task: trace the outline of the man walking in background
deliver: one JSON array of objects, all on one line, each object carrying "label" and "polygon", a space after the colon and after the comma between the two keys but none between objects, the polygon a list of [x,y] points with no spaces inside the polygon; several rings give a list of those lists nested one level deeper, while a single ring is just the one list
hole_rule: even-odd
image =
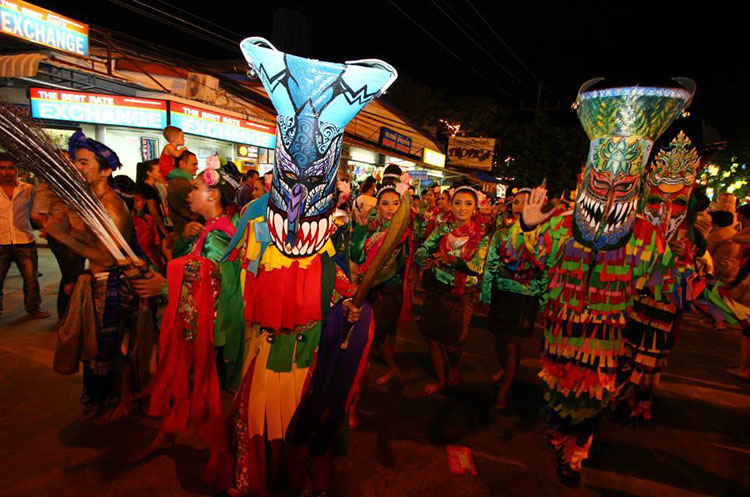
[{"label": "man walking in background", "polygon": [[24,305],[27,313],[34,318],[47,318],[50,314],[40,308],[41,302],[40,288],[37,277],[38,259],[35,240],[30,221],[30,216],[34,195],[33,185],[17,180],[18,171],[14,160],[8,156],[0,153],[0,316],[3,312],[3,290],[4,282],[12,262],[16,264],[23,279]]}]

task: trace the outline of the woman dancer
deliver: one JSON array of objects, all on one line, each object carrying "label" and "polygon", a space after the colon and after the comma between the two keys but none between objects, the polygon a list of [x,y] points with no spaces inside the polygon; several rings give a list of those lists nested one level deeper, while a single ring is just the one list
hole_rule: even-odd
[{"label": "woman dancer", "polygon": [[[175,434],[187,430],[188,418],[193,420],[200,436],[209,446],[211,455],[203,480],[216,483],[224,489],[228,483],[231,457],[220,399],[220,369],[227,369],[227,383],[237,382],[240,376],[241,336],[243,330],[241,294],[239,290],[239,269],[234,262],[219,262],[236,228],[223,212],[232,201],[231,192],[216,170],[208,169],[192,181],[192,189],[187,198],[191,211],[202,216],[207,223],[192,244],[189,254],[171,261],[167,270],[167,280],[158,275],[133,283],[142,298],[161,294],[161,288],[166,287],[169,299],[160,334],[161,358],[155,375],[145,392],[150,398],[148,415],[163,417],[156,439],[135,458],[140,459],[172,443]],[[214,347],[222,347],[221,360],[218,369]]]},{"label": "woman dancer", "polygon": [[[415,253],[415,262],[425,269],[430,269],[424,277],[425,298],[419,325],[421,333],[430,339],[430,354],[438,381],[427,384],[425,393],[431,395],[448,386],[456,386],[459,381],[459,367],[462,351],[461,347],[466,338],[477,292],[478,283],[487,251],[488,239],[473,218],[476,213],[479,195],[476,190],[468,186],[461,186],[455,190],[450,200],[451,213],[450,220],[437,226]],[[448,358],[448,375],[446,376],[445,358],[446,354]]]},{"label": "woman dancer", "polygon": [[[408,228],[402,238],[398,249],[392,252],[378,277],[376,285],[370,293],[369,297],[372,304],[375,323],[375,333],[372,346],[378,348],[389,369],[387,373],[377,379],[375,384],[384,385],[400,377],[400,371],[396,363],[394,347],[397,321],[407,319],[410,307],[409,291],[405,278],[408,270],[411,247],[411,232]],[[401,203],[401,197],[395,187],[389,186],[381,189],[377,196],[377,209],[378,217],[370,227],[358,226],[354,229],[351,251],[351,259],[360,265],[360,271],[363,275],[381,244],[393,218]]]},{"label": "woman dancer", "polygon": [[[530,257],[524,255],[518,241],[509,236],[511,225],[498,228],[491,240],[485,266],[485,272],[481,285],[481,302],[490,304],[488,315],[489,329],[496,337],[496,350],[503,367],[491,377],[494,383],[500,383],[500,388],[493,410],[500,411],[505,409],[508,394],[519,364],[522,340],[531,335],[540,305],[540,299],[544,300],[547,283],[547,272]],[[531,190],[524,188],[514,197],[511,212],[516,224]]]},{"label": "woman dancer", "polygon": [[[412,237],[411,229],[407,229],[401,239],[398,248],[391,253],[368,296],[372,306],[375,329],[372,346],[377,348],[388,367],[388,372],[376,379],[376,385],[387,385],[390,381],[400,379],[401,373],[396,362],[395,353],[395,339],[398,322],[407,322],[411,306],[410,292],[407,277],[409,271]],[[364,274],[381,246],[392,219],[401,204],[401,198],[395,186],[385,186],[377,193],[377,218],[368,226],[357,225],[354,229],[350,251],[350,259],[359,265],[359,274]],[[354,430],[359,424],[357,408],[360,393],[365,381],[366,375],[364,375],[349,412],[349,427]]]}]

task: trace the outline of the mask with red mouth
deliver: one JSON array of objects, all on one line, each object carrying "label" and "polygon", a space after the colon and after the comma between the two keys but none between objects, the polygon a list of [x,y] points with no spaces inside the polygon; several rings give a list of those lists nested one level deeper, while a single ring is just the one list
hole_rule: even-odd
[{"label": "mask with red mouth", "polygon": [[645,178],[645,185],[642,204],[642,210],[645,218],[660,230],[668,241],[673,239],[684,222],[687,216],[690,197],[694,188],[696,172],[700,159],[689,138],[681,131],[670,143],[668,147],[660,150],[652,162],[651,167]]},{"label": "mask with red mouth", "polygon": [[267,210],[268,228],[274,245],[285,255],[293,258],[310,256],[321,251],[334,230],[333,213],[336,206],[336,177],[345,127],[369,102],[378,97],[394,82],[398,74],[390,65],[375,59],[358,60],[339,64],[303,58],[281,52],[263,38],[254,37],[243,40],[240,47],[252,70],[259,78],[277,111],[276,155]]},{"label": "mask with red mouth", "polygon": [[[683,111],[692,97],[692,91],[674,88],[631,87],[589,91],[583,91],[601,80],[592,80],[583,85],[579,93],[575,107],[583,127],[591,141],[588,156],[573,213],[573,233],[576,240],[585,246],[598,250],[607,250],[617,248],[625,244],[629,238],[640,200],[641,177],[654,142]],[[680,80],[685,86],[695,88],[691,80]]]}]

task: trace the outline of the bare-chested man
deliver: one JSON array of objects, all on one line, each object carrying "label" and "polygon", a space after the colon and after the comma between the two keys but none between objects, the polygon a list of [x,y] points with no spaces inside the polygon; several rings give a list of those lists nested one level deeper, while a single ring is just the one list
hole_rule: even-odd
[{"label": "bare-chested man", "polygon": [[[88,226],[63,201],[57,201],[49,209],[49,215],[44,223],[46,233],[88,260],[88,271],[79,277],[73,292],[70,310],[61,328],[59,336],[71,336],[77,333],[82,334],[83,350],[80,358],[84,365],[84,389],[82,401],[84,405],[84,417],[89,417],[102,413],[106,403],[111,398],[117,384],[120,388],[120,402],[115,410],[100,419],[104,421],[111,421],[128,413],[131,407],[130,368],[125,361],[121,360],[120,345],[124,330],[126,296],[121,290],[121,272],[114,257]],[[103,144],[87,138],[79,131],[71,138],[70,151],[75,167],[81,172],[92,192],[98,197],[126,240],[130,240],[132,236],[132,225],[129,212],[123,201],[108,182],[113,171],[121,166],[115,153]]]}]

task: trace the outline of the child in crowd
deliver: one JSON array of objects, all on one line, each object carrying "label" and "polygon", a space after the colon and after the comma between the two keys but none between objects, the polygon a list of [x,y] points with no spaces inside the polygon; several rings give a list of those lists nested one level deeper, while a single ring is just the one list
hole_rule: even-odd
[{"label": "child in crowd", "polygon": [[163,131],[163,136],[169,142],[163,149],[159,159],[159,167],[163,178],[167,178],[169,173],[175,166],[175,159],[178,157],[186,150],[184,134],[180,128],[172,126],[166,126]]},{"label": "child in crowd", "polygon": [[148,259],[148,264],[157,270],[161,270],[161,240],[157,226],[152,216],[148,213],[147,200],[143,192],[137,190],[133,195],[133,208],[131,212],[135,233],[140,247]]}]

